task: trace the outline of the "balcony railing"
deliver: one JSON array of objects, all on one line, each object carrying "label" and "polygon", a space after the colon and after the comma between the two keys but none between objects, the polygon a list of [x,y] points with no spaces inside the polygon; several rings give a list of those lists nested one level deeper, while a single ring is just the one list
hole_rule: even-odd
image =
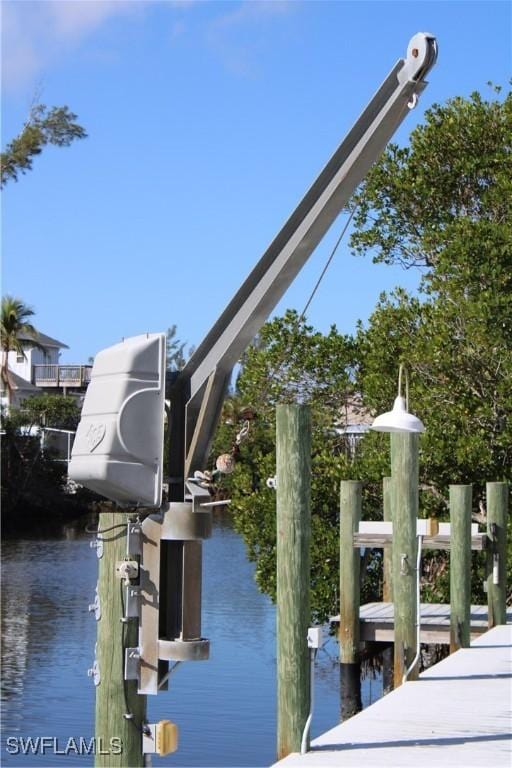
[{"label": "balcony railing", "polygon": [[63,388],[72,387],[86,387],[90,381],[92,365],[48,365],[40,364],[32,366],[32,383],[37,386],[44,387],[59,387]]}]

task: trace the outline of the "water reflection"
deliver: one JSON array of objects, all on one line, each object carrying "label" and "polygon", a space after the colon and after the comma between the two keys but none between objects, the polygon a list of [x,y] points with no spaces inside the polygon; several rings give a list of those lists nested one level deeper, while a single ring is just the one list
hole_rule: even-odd
[{"label": "water reflection", "polygon": [[[94,658],[96,623],[87,606],[92,602],[97,579],[97,557],[89,545],[91,537],[76,531],[65,538],[7,541],[3,545],[2,649],[3,677],[2,764],[16,766],[55,766],[56,758],[51,755],[9,755],[4,747],[7,736],[54,736],[64,745],[70,737],[92,737],[94,729],[94,685],[86,674]],[[268,766],[275,758],[275,609],[268,598],[258,592],[253,579],[254,568],[246,559],[243,544],[224,517],[216,520],[212,539],[204,543],[203,608],[203,634],[211,640],[211,661],[180,665],[171,678],[168,692],[148,698],[148,714],[152,722],[166,717],[178,723],[180,730],[180,748],[177,754],[158,760],[158,766]],[[313,736],[336,724],[339,714],[339,671],[336,644],[331,640],[317,658],[315,716],[312,730]],[[67,756],[66,766],[94,764],[92,756]],[[379,681],[373,681],[373,698],[377,698]],[[368,683],[363,691],[363,700],[368,699]]]},{"label": "water reflection", "polygon": [[[95,629],[87,611],[88,598],[97,578],[95,557],[91,557],[87,538],[82,536],[74,540],[7,540],[2,545],[2,673],[4,688],[2,736],[54,736],[64,741],[70,736],[93,734],[93,692],[84,673],[90,664],[94,646]],[[10,756],[2,743],[2,764],[53,765],[56,760],[49,755]],[[83,759],[70,756],[68,764],[74,764]]]},{"label": "water reflection", "polygon": [[21,692],[27,665],[30,591],[28,585],[20,585],[17,590],[9,589],[4,582],[1,612],[2,638],[2,666],[1,697],[2,703],[11,696]]}]

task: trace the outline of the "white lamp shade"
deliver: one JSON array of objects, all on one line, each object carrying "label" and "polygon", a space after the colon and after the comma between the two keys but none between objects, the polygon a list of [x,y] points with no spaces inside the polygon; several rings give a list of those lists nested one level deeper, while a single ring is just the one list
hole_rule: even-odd
[{"label": "white lamp shade", "polygon": [[395,399],[392,411],[387,412],[376,417],[370,429],[381,432],[396,432],[421,433],[425,431],[425,427],[419,418],[407,412],[406,407],[405,400],[401,395]]}]

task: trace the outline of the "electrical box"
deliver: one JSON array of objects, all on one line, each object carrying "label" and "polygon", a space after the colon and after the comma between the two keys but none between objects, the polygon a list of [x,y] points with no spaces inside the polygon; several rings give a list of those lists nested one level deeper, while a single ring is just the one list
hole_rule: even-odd
[{"label": "electrical box", "polygon": [[322,627],[318,626],[308,628],[307,640],[308,644],[308,648],[313,649],[319,649],[322,645]]},{"label": "electrical box", "polygon": [[74,481],[120,504],[139,504],[158,507],[161,503],[162,483],[166,338],[164,332],[131,337],[98,353],[93,366],[90,383],[87,390],[75,439],[69,469],[69,477]]}]

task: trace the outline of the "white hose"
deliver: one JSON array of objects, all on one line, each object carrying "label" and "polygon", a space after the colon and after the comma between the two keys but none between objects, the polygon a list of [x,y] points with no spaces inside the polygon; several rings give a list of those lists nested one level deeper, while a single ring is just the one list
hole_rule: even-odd
[{"label": "white hose", "polygon": [[301,756],[307,753],[307,742],[308,738],[313,715],[314,699],[314,665],[316,654],[316,648],[310,648],[310,707],[308,717],[305,724],[302,736],[301,745]]},{"label": "white hose", "polygon": [[417,553],[416,576],[416,598],[417,602],[416,613],[416,653],[413,660],[403,676],[402,682],[405,683],[407,680],[409,675],[416,665],[419,659],[421,650],[420,637],[421,615],[420,593],[421,581],[421,562],[422,544],[423,536],[418,534]]}]

